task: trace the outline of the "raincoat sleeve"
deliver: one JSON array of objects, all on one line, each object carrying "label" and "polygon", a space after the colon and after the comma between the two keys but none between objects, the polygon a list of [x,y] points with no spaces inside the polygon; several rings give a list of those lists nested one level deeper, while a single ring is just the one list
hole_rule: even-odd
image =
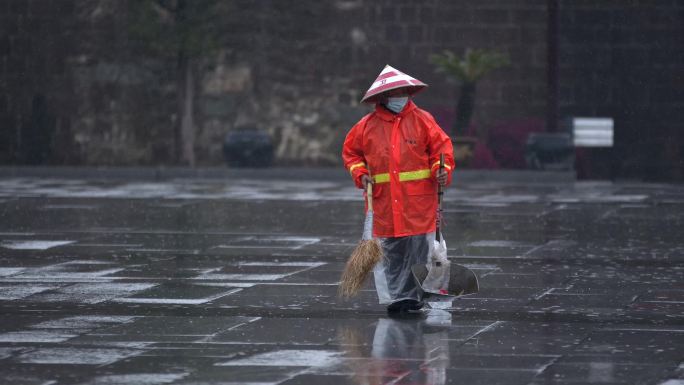
[{"label": "raincoat sleeve", "polygon": [[363,148],[363,132],[365,128],[366,122],[369,116],[368,115],[355,124],[346,136],[343,147],[342,156],[345,167],[350,173],[353,180],[357,187],[362,188],[361,176],[370,174],[365,160]]},{"label": "raincoat sleeve", "polygon": [[452,174],[455,164],[453,154],[453,146],[451,140],[429,113],[424,112],[428,119],[426,120],[428,124],[428,145],[429,161],[432,177],[436,178],[437,171],[439,170],[440,154],[444,154],[445,162],[445,170],[448,172],[447,185],[451,184],[452,178]]}]

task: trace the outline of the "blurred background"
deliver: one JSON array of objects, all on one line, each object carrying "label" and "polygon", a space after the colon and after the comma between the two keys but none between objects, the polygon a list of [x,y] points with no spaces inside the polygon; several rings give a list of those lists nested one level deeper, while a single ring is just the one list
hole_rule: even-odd
[{"label": "blurred background", "polygon": [[[431,85],[414,99],[419,106],[431,112],[454,141],[463,169],[552,169],[576,171],[579,178],[684,181],[684,1],[680,0],[546,0],[426,0],[422,1],[352,0],[267,0],[245,1],[191,0],[0,0],[0,165],[12,165],[252,167],[257,166],[341,166],[340,149],[348,129],[371,108],[358,101],[386,63]],[[601,131],[602,142],[578,141],[579,118],[601,118],[589,121],[588,132]]]}]

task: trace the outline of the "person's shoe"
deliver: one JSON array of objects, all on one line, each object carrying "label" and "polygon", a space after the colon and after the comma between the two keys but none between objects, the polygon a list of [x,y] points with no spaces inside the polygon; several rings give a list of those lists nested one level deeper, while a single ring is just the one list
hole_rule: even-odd
[{"label": "person's shoe", "polygon": [[387,306],[387,313],[390,314],[395,314],[400,313],[403,307],[404,302],[406,302],[406,300],[401,300],[403,301],[398,301],[391,304]]},{"label": "person's shoe", "polygon": [[405,305],[406,312],[420,312],[421,310],[425,305],[425,303],[421,301],[410,301],[412,302]]},{"label": "person's shoe", "polygon": [[402,314],[420,312],[424,305],[424,302],[410,299],[406,299],[404,300],[398,301],[387,306],[387,310],[388,314]]}]

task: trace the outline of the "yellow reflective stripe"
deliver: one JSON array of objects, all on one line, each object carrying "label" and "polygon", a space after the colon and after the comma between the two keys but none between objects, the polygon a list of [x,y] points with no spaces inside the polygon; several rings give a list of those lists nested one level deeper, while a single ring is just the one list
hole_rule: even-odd
[{"label": "yellow reflective stripe", "polygon": [[418,180],[423,179],[427,179],[431,177],[431,173],[429,169],[424,169],[420,170],[407,172],[403,172],[399,173],[399,180],[403,182],[406,181]]},{"label": "yellow reflective stripe", "polygon": [[[434,169],[436,165],[437,166],[439,165],[439,161],[438,161],[434,163],[431,168]],[[446,169],[451,170],[451,167],[447,164],[445,162],[444,166]]]},{"label": "yellow reflective stripe", "polygon": [[381,174],[377,174],[373,176],[375,183],[386,183],[390,181],[390,177],[389,173],[385,173]]},{"label": "yellow reflective stripe", "polygon": [[351,166],[350,165],[349,172],[352,173],[353,171],[353,170],[359,167],[365,166],[365,163],[361,162],[359,163],[357,163]]},{"label": "yellow reflective stripe", "polygon": [[[427,179],[431,178],[431,173],[429,169],[421,169],[421,170],[402,172],[399,173],[399,181],[403,182],[416,180]],[[377,183],[386,183],[390,181],[390,173],[384,173],[382,174],[378,174],[373,176],[374,181]]]}]

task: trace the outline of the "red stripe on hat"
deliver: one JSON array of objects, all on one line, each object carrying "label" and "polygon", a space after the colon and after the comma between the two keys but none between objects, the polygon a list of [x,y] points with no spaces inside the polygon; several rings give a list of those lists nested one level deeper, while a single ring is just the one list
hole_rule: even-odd
[{"label": "red stripe on hat", "polygon": [[374,82],[380,81],[380,80],[388,78],[394,76],[400,75],[401,74],[394,71],[390,71],[386,73],[379,76],[378,77]]},{"label": "red stripe on hat", "polygon": [[375,95],[379,93],[383,92],[389,89],[404,87],[411,87],[426,86],[423,84],[415,84],[415,85],[410,83],[406,80],[401,80],[393,82],[392,82],[378,87],[374,89],[372,93],[367,96]]}]

